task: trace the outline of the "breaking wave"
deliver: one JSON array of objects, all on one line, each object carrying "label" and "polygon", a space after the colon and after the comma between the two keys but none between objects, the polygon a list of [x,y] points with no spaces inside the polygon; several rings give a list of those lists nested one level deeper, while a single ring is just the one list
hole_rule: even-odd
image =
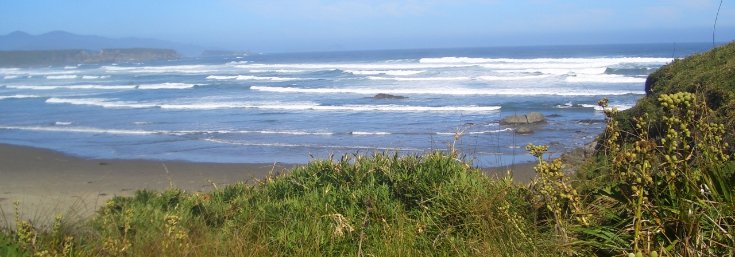
[{"label": "breaking wave", "polygon": [[551,89],[547,87],[529,88],[477,88],[455,87],[437,87],[403,88],[393,88],[389,87],[383,88],[309,88],[287,87],[257,86],[251,86],[250,89],[256,91],[287,93],[335,94],[342,94],[347,93],[352,94],[373,95],[381,93],[399,95],[421,94],[432,95],[531,95],[552,95],[575,96],[617,95],[632,94],[644,94],[643,89],[637,90],[594,89],[590,88],[572,88],[568,87]]},{"label": "breaking wave", "polygon": [[500,106],[477,106],[473,105],[463,106],[422,106],[400,105],[322,105],[310,102],[274,103],[252,103],[230,102],[210,102],[188,103],[145,103],[99,98],[50,98],[45,101],[51,104],[60,104],[83,105],[97,106],[105,108],[157,108],[175,110],[206,110],[229,109],[253,109],[274,110],[297,111],[327,111],[350,112],[492,112],[500,110]]}]

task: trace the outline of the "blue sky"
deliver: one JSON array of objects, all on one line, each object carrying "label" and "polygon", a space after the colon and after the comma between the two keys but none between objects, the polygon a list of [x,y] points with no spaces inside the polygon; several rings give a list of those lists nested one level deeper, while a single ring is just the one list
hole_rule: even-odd
[{"label": "blue sky", "polygon": [[[376,49],[575,44],[703,42],[711,41],[713,20],[720,0],[616,0],[599,1],[595,0],[484,0],[356,0],[350,1],[316,0],[291,1],[283,0],[255,0],[251,1],[219,0],[200,1],[190,0],[73,0],[69,1],[47,0],[0,0],[0,35],[20,30],[35,34],[58,30],[111,37],[141,37],[162,39],[211,47],[269,52]],[[719,17],[717,36],[719,41],[731,41],[735,39],[735,2],[725,1]]]}]

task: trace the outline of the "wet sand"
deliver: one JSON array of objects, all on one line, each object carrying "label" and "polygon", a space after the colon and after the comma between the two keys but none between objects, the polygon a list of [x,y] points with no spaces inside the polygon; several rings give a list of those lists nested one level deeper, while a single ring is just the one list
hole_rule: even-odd
[{"label": "wet sand", "polygon": [[[219,187],[238,182],[253,183],[271,173],[277,174],[286,172],[296,165],[276,163],[242,164],[199,163],[173,161],[84,159],[49,150],[4,144],[0,144],[0,208],[4,215],[0,215],[0,226],[13,224],[15,213],[14,202],[19,200],[22,217],[38,224],[48,224],[59,213],[70,220],[83,220],[93,215],[95,211],[109,199],[115,196],[131,196],[135,191],[144,189],[159,190],[175,187],[191,192],[213,190],[215,186]],[[518,164],[513,166],[484,169],[484,173],[492,177],[504,177],[510,169],[516,182],[527,183],[534,175],[533,164]]]},{"label": "wet sand", "polygon": [[96,209],[114,196],[130,196],[137,190],[147,189],[154,190],[162,190],[172,186],[191,192],[212,190],[215,186],[220,187],[228,184],[240,182],[253,182],[272,173],[281,173],[295,166],[286,164],[238,164],[196,163],[172,161],[128,160],[103,160],[78,158],[53,151],[28,147],[0,144],[0,207],[5,214],[0,216],[0,226],[13,223],[15,213],[14,202],[19,200],[21,212],[23,217],[37,223],[46,223],[59,213],[69,218],[83,219],[93,214]]}]

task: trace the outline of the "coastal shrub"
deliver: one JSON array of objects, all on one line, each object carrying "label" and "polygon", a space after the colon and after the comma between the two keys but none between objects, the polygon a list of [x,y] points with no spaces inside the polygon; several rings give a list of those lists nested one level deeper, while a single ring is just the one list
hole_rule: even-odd
[{"label": "coastal shrub", "polygon": [[[615,118],[620,124],[621,131],[635,131],[634,117],[640,117],[647,113],[649,116],[647,121],[650,126],[649,136],[656,138],[665,136],[664,122],[661,118],[664,114],[658,104],[658,97],[663,94],[673,94],[679,92],[687,92],[697,94],[715,114],[713,118],[715,122],[725,125],[726,132],[723,138],[730,143],[735,139],[735,78],[735,43],[729,43],[706,52],[690,56],[684,59],[678,59],[662,67],[648,76],[645,85],[646,96],[638,101],[634,107],[619,114]],[[734,150],[735,146],[731,145],[728,150]],[[627,134],[621,135],[627,139]]]},{"label": "coastal shrub", "polygon": [[[608,108],[605,100],[599,103],[605,110],[608,122],[603,138],[602,152],[604,159],[603,165],[612,181],[609,186],[600,190],[600,197],[613,204],[612,208],[619,210],[619,214],[606,224],[586,232],[598,241],[591,244],[604,245],[613,245],[625,252],[640,253],[645,255],[660,254],[676,256],[721,256],[732,255],[735,251],[735,207],[732,155],[728,151],[729,144],[724,138],[726,131],[723,124],[716,123],[716,113],[708,107],[704,97],[685,92],[670,94],[661,94],[658,98],[658,107],[661,111],[665,134],[657,139],[648,134],[651,125],[649,116],[633,117],[635,131],[623,131],[616,121],[617,110]],[[628,144],[618,140],[623,132],[636,139]],[[620,242],[630,242],[627,246]]]},{"label": "coastal shrub", "polygon": [[547,151],[549,147],[543,145],[539,146],[528,144],[525,149],[532,155],[537,158],[537,164],[534,168],[537,175],[531,183],[529,187],[533,197],[531,202],[538,202],[538,205],[543,205],[551,217],[547,218],[553,226],[555,232],[560,238],[562,242],[567,243],[575,241],[569,231],[571,227],[576,225],[589,226],[589,215],[584,209],[579,195],[572,185],[562,169],[563,161],[559,158],[549,161],[544,160],[543,156]]}]

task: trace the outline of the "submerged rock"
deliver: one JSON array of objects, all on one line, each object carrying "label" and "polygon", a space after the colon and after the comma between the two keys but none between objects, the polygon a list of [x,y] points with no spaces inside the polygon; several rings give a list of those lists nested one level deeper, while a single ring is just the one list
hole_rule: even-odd
[{"label": "submerged rock", "polygon": [[379,93],[372,97],[374,99],[404,99],[408,97],[403,96],[387,94],[383,93]]}]

